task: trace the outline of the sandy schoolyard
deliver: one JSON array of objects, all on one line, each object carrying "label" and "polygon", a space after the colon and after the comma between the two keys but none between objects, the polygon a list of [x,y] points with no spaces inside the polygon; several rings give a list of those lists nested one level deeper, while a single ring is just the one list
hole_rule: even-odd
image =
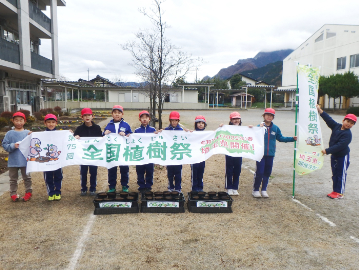
[{"label": "sandy schoolyard", "polygon": [[[42,173],[33,173],[33,198],[28,202],[11,202],[8,192],[0,196],[0,269],[188,269],[358,269],[359,239],[359,182],[356,177],[359,160],[358,124],[352,128],[353,138],[351,145],[351,164],[349,168],[345,198],[341,200],[331,200],[325,196],[331,191],[330,157],[325,157],[325,164],[321,170],[305,176],[296,176],[296,197],[292,199],[293,143],[277,143],[277,152],[268,190],[270,199],[254,199],[251,194],[255,161],[244,159],[240,181],[239,196],[234,196],[233,214],[199,214],[186,212],[179,214],[158,214],[146,213],[98,216],[93,215],[94,207],[91,196],[80,197],[79,166],[65,167],[61,202],[48,202]],[[224,191],[225,160],[223,155],[215,155],[206,161],[204,184],[206,191]],[[208,111],[181,111],[181,123],[188,128],[193,128],[195,115],[201,114],[206,117],[208,125],[207,130],[215,130],[220,123],[228,123],[230,110],[212,110]],[[278,111],[274,121],[281,129],[284,136],[294,136],[294,111]],[[241,112],[243,125],[257,125],[261,120],[262,109],[252,109]],[[156,165],[153,190],[165,190],[167,185],[166,168]],[[183,190],[185,194],[191,190],[190,165],[183,165]],[[124,117],[133,129],[139,126],[138,111],[125,111]],[[99,167],[98,178],[98,191],[107,190],[107,170]],[[130,168],[130,191],[137,191],[135,166]],[[322,121],[323,138],[326,146],[331,132]],[[19,195],[25,193],[22,182],[19,186]],[[335,120],[341,121],[343,117],[339,115],[332,115]]]}]

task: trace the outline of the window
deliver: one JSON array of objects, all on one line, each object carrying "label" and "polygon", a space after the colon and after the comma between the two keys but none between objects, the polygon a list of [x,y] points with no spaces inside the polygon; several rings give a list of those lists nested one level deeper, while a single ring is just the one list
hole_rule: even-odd
[{"label": "window", "polygon": [[355,54],[357,55],[351,55],[350,58],[350,68],[355,67],[359,67],[359,54]]},{"label": "window", "polygon": [[319,37],[315,39],[315,42],[318,42],[323,40],[323,38],[324,34],[322,33]]},{"label": "window", "polygon": [[344,69],[345,69],[346,65],[346,57],[340,57],[342,58],[337,58],[337,70]]},{"label": "window", "polygon": [[327,39],[332,37],[336,36],[336,33],[334,32],[328,32],[327,31],[326,36]]}]

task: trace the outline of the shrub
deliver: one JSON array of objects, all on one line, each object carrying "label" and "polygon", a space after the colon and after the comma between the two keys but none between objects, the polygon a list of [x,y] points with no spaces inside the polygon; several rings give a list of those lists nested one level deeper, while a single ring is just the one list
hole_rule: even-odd
[{"label": "shrub", "polygon": [[359,107],[350,107],[349,109],[348,107],[347,113],[350,114],[348,113],[352,114],[356,114],[354,115],[359,116]]},{"label": "shrub", "polygon": [[44,120],[44,116],[41,111],[37,112],[36,112],[33,114],[36,119],[42,121]]},{"label": "shrub", "polygon": [[47,109],[42,109],[39,111],[44,117],[47,113]]},{"label": "shrub", "polygon": [[63,111],[62,110],[60,106],[56,106],[54,109],[54,111],[59,113]]},{"label": "shrub", "polygon": [[0,129],[4,128],[5,126],[9,125],[9,123],[8,119],[4,117],[0,117]]},{"label": "shrub", "polygon": [[30,124],[34,122],[35,121],[35,117],[31,116],[29,116],[29,118],[28,116],[26,120],[28,124],[29,122]]},{"label": "shrub", "polygon": [[1,113],[0,116],[0,117],[4,118],[8,120],[9,123],[10,119],[12,119],[12,117],[13,113],[9,111],[5,111]]},{"label": "shrub", "polygon": [[54,112],[52,108],[47,108],[46,110],[46,114],[54,114]]},{"label": "shrub", "polygon": [[30,116],[30,111],[28,110],[19,110],[19,112],[22,112],[25,116],[27,120]]}]

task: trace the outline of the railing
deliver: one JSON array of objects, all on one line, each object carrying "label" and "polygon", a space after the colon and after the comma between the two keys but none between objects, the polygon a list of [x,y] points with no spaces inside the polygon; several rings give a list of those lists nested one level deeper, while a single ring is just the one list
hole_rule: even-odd
[{"label": "railing", "polygon": [[6,0],[14,6],[17,7],[17,0]]},{"label": "railing", "polygon": [[17,64],[20,64],[20,54],[19,45],[15,43],[10,42],[4,39],[0,38],[0,59]]},{"label": "railing", "polygon": [[51,19],[49,18],[38,8],[30,1],[29,2],[29,12],[30,18],[42,26],[47,30],[50,32],[51,32]]},{"label": "railing", "polygon": [[31,53],[31,67],[34,69],[42,71],[47,73],[52,74],[52,60],[46,58],[36,53],[32,52]]}]

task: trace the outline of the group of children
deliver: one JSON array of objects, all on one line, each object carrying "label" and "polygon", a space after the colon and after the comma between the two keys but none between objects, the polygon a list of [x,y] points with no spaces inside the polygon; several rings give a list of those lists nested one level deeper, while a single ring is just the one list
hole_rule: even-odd
[{"label": "group of children", "polygon": [[[355,123],[357,118],[353,115],[348,115],[344,118],[342,126],[337,123],[321,110],[318,105],[318,110],[321,115],[333,132],[330,142],[330,148],[323,150],[323,154],[332,154],[333,183],[333,192],[327,196],[333,198],[342,198],[344,191],[346,172],[349,165],[349,150],[348,145],[352,139],[350,129]],[[31,178],[26,172],[26,159],[19,150],[19,142],[32,132],[24,129],[26,118],[22,112],[16,112],[13,116],[14,129],[7,132],[3,141],[3,147],[9,154],[8,162],[10,181],[10,196],[13,201],[18,201],[20,197],[17,193],[18,171],[20,168],[25,185],[25,194],[21,199],[26,202],[32,197]],[[275,115],[275,110],[271,108],[266,108],[263,114],[264,121],[258,126],[265,128],[264,143],[264,156],[256,165],[252,195],[256,198],[268,198],[267,187],[272,170],[276,147],[276,141],[285,142],[294,142],[298,137],[285,137],[281,134],[281,130],[273,122]],[[122,106],[116,104],[112,109],[112,119],[107,125],[102,133],[100,126],[93,122],[93,114],[91,108],[85,108],[80,112],[84,123],[75,129],[74,135],[76,139],[83,137],[100,137],[112,133],[122,136],[129,136],[132,132],[130,125],[123,118],[124,110]],[[229,195],[238,195],[239,179],[241,173],[242,157],[233,157],[226,155],[225,187]],[[89,192],[93,197],[96,193],[97,166],[80,165],[81,189],[81,195],[85,196]],[[49,201],[57,201],[61,199],[62,169],[44,172],[44,178],[47,189]],[[136,165],[138,191],[143,192],[151,190],[153,183],[154,164]],[[168,190],[181,192],[182,172],[182,165],[167,165]],[[205,161],[191,165],[191,171],[192,191],[203,191],[203,178],[205,167]],[[150,113],[142,110],[139,114],[140,127],[136,129],[134,133],[157,133],[162,131],[149,126]],[[191,131],[180,126],[180,113],[172,111],[169,117],[169,126],[164,130],[180,130]],[[128,192],[129,186],[129,166],[120,166],[122,192]],[[108,169],[108,178],[109,192],[115,192],[117,183],[117,165],[115,167]],[[56,131],[57,117],[48,113],[43,120],[47,131]],[[199,114],[195,119],[194,131],[204,131],[207,125],[205,117]],[[242,126],[241,115],[237,112],[231,112],[229,125]],[[333,169],[340,162],[341,171],[345,171],[345,176],[340,176],[338,169]],[[88,191],[87,183],[88,171],[90,175],[90,186]],[[342,136],[346,138],[344,144]],[[335,140],[333,137],[336,131]]]}]

